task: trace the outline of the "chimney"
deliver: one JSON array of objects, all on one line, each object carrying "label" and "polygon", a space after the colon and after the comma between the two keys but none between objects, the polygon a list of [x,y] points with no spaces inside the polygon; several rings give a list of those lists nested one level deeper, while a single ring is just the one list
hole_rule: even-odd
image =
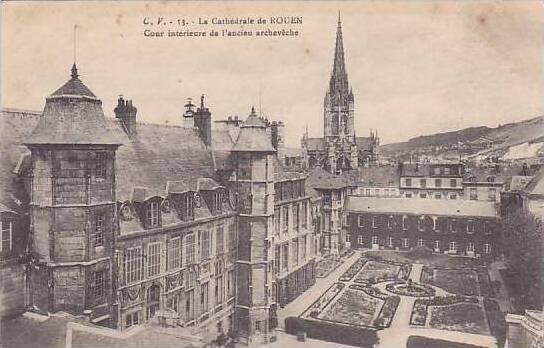
[{"label": "chimney", "polygon": [[115,117],[121,120],[124,129],[127,134],[131,135],[136,132],[136,120],[137,108],[132,105],[132,100],[125,100],[121,94],[118,99],[118,105],[114,108]]},{"label": "chimney", "polygon": [[192,98],[187,98],[187,102],[184,106],[186,110],[184,111],[182,125],[185,128],[193,128],[194,126],[194,122],[193,118],[195,111],[192,109],[196,106],[192,103]]},{"label": "chimney", "polygon": [[206,146],[211,146],[211,114],[208,108],[204,104],[204,95],[201,95],[201,101],[200,106],[197,110],[193,117],[194,121],[194,127],[198,128],[199,136]]},{"label": "chimney", "polygon": [[270,123],[271,139],[273,147],[276,149],[278,158],[283,160],[285,156],[284,126],[283,122],[279,121],[280,122],[274,121]]}]

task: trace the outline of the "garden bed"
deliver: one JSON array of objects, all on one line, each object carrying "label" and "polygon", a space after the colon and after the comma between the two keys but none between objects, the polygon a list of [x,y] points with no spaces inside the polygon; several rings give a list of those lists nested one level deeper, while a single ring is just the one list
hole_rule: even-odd
[{"label": "garden bed", "polygon": [[342,263],[342,262],[343,261],[326,258],[321,260],[317,263],[315,267],[316,277],[319,278],[325,278]]},{"label": "garden bed", "polygon": [[385,328],[390,326],[398,306],[400,302],[400,297],[393,295],[389,295],[374,287],[367,287],[357,284],[353,284],[348,287],[351,289],[362,291],[368,295],[380,299],[384,301],[383,305],[381,308],[380,312],[374,321],[373,326],[380,328]]},{"label": "garden bed", "polygon": [[346,289],[338,299],[324,312],[319,315],[318,318],[323,320],[361,326],[372,326],[376,317],[377,312],[381,310],[384,300],[379,299],[369,295],[364,294],[360,291],[351,289]]},{"label": "garden bed", "polygon": [[346,285],[343,283],[336,283],[330,286],[325,293],[324,293],[310,306],[301,314],[301,317],[308,317],[315,318],[319,316],[323,310],[338,294]]},{"label": "garden bed", "polygon": [[468,344],[437,339],[430,338],[419,336],[410,336],[407,341],[406,348],[485,348],[485,347]]},{"label": "garden bed", "polygon": [[452,295],[454,296],[439,297],[437,296],[430,299],[419,298],[415,301],[410,320],[411,325],[423,326],[426,324],[426,320],[429,306],[447,306],[459,303],[463,303],[478,304],[478,298],[460,296],[458,295]]},{"label": "garden bed", "polygon": [[372,284],[382,281],[393,279],[397,279],[401,267],[399,265],[377,261],[369,261],[362,267],[362,271],[356,276],[355,282],[368,282]]},{"label": "garden bed", "polygon": [[387,284],[386,289],[389,291],[398,295],[416,297],[430,297],[435,295],[435,290],[431,287],[427,285],[413,282],[407,282],[402,281],[398,282]]},{"label": "garden bed", "polygon": [[367,260],[368,259],[361,257],[344,272],[339,278],[340,281],[350,281],[363,267],[367,261]]},{"label": "garden bed", "polygon": [[466,296],[479,296],[480,293],[479,288],[478,276],[475,270],[471,269],[453,269],[437,268],[423,267],[421,279],[421,283],[428,283],[441,288],[451,293]]},{"label": "garden bed", "polygon": [[433,328],[477,334],[489,334],[489,329],[483,308],[479,304],[471,303],[458,303],[453,305],[441,306],[433,306],[427,309],[430,314],[429,326]]}]

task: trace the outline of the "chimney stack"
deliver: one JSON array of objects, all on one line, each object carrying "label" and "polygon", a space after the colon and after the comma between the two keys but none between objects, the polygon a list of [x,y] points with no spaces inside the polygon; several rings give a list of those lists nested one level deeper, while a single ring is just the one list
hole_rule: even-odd
[{"label": "chimney stack", "polygon": [[121,94],[118,99],[118,105],[114,108],[115,117],[121,120],[123,124],[124,129],[127,134],[131,135],[136,132],[136,120],[137,108],[132,105],[132,100],[125,100]]},{"label": "chimney stack", "polygon": [[194,121],[194,127],[198,128],[199,135],[202,140],[206,146],[210,146],[212,141],[211,136],[211,114],[208,108],[204,104],[204,95],[201,95],[201,101],[200,106],[197,110],[193,117]]}]

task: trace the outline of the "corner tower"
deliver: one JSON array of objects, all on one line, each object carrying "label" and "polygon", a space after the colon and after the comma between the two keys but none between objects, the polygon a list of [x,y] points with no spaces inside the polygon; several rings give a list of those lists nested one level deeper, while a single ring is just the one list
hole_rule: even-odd
[{"label": "corner tower", "polygon": [[236,293],[235,316],[237,338],[238,342],[249,345],[267,343],[271,334],[270,319],[276,315],[270,311],[273,300],[271,293],[273,279],[271,269],[273,263],[274,251],[272,245],[274,206],[274,155],[275,151],[263,120],[258,117],[253,107],[251,113],[244,123],[240,126],[240,132],[232,151],[236,167],[231,182],[236,196],[238,215],[238,228],[236,274]]},{"label": "corner tower", "polygon": [[101,102],[80,80],[75,63],[72,68],[70,80],[47,98],[43,113],[36,127],[25,142],[31,153],[30,218],[30,249],[31,255],[27,270],[28,305],[43,313],[63,311],[78,315],[83,314],[89,315],[95,322],[110,319],[110,307],[113,302],[112,289],[112,257],[115,231],[117,231],[115,201],[115,154],[119,144],[109,132],[103,113]]}]

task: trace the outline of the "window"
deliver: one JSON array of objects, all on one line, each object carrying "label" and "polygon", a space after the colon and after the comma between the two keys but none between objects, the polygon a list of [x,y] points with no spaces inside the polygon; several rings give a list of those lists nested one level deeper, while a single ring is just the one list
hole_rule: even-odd
[{"label": "window", "polygon": [[467,223],[467,232],[470,233],[474,233],[474,221],[472,220],[468,220]]},{"label": "window", "polygon": [[412,198],[413,196],[413,194],[411,193],[406,193],[405,196],[407,198]]},{"label": "window", "polygon": [[294,239],[292,243],[293,243],[292,248],[292,261],[293,265],[297,265],[298,264],[299,254],[299,242],[298,238],[296,239]]},{"label": "window", "polygon": [[171,270],[176,269],[181,267],[181,262],[182,258],[181,251],[181,237],[176,237],[171,239],[169,244],[168,245],[168,269]]},{"label": "window", "polygon": [[186,292],[186,306],[185,304],[186,312],[185,317],[186,321],[190,321],[194,319],[194,289],[192,289]]},{"label": "window", "polygon": [[288,243],[285,243],[282,247],[282,262],[281,267],[282,271],[284,271],[288,269],[288,261],[289,251],[289,247]]},{"label": "window", "polygon": [[223,193],[218,191],[213,194],[213,208],[216,213],[220,213],[222,210]]},{"label": "window", "polygon": [[426,217],[422,216],[418,219],[418,230],[420,231],[424,231],[425,229],[425,218]]},{"label": "window", "polygon": [[453,241],[449,243],[449,250],[450,252],[454,252],[458,249],[457,248],[456,242]]},{"label": "window", "polygon": [[405,181],[405,186],[410,187],[412,186],[412,179],[410,178],[406,178]]},{"label": "window", "polygon": [[487,178],[487,182],[491,182],[489,183],[495,182],[495,177],[493,176],[488,176]]},{"label": "window", "polygon": [[470,200],[476,200],[478,199],[477,188],[472,187],[471,189],[470,187],[469,196]]},{"label": "window", "polygon": [[350,234],[346,234],[346,242],[350,242],[351,240],[351,235]]},{"label": "window", "polygon": [[441,199],[442,197],[441,193],[436,193],[434,196],[435,199]]},{"label": "window", "polygon": [[474,248],[474,243],[472,242],[468,242],[467,244],[466,251],[467,253],[472,252],[474,252],[475,246]]},{"label": "window", "polygon": [[138,325],[139,323],[139,311],[135,311],[137,312],[130,313],[125,316],[125,327],[128,328],[134,325]]},{"label": "window", "polygon": [[194,194],[191,192],[189,192],[184,195],[183,203],[182,216],[183,221],[184,220],[191,220],[194,216]]},{"label": "window", "polygon": [[358,225],[359,227],[363,227],[364,225],[364,217],[362,216],[358,216]]},{"label": "window", "polygon": [[157,202],[151,202],[148,204],[147,215],[147,223],[149,227],[153,227],[158,226],[159,222],[159,203]]},{"label": "window", "polygon": [[4,251],[5,252],[11,251],[13,246],[12,243],[13,243],[12,239],[13,233],[13,225],[12,221],[3,220],[0,222],[1,224],[1,235],[0,252]]},{"label": "window", "polygon": [[421,179],[420,180],[420,187],[422,188],[426,188],[426,180],[427,179],[423,178]]},{"label": "window", "polygon": [[442,184],[442,180],[438,178],[439,179],[435,179],[435,187],[437,188],[441,188]]},{"label": "window", "polygon": [[106,176],[106,153],[102,153],[100,152],[96,154],[96,157],[94,161],[95,166],[94,169],[94,173],[96,178],[105,178]]},{"label": "window", "polygon": [[376,216],[372,216],[372,228],[377,228],[377,218]]},{"label": "window", "polygon": [[308,204],[306,201],[302,203],[302,207],[301,212],[302,212],[301,216],[302,226],[303,228],[307,228],[308,223]]},{"label": "window", "polygon": [[191,234],[186,236],[185,241],[185,246],[186,262],[187,264],[191,264],[195,262],[195,243],[194,234]]},{"label": "window", "polygon": [[420,198],[427,198],[427,194],[425,193],[420,193],[419,197],[420,195]]},{"label": "window", "polygon": [[289,222],[289,210],[288,206],[284,206],[283,209],[283,229],[285,232],[288,228]]},{"label": "window", "polygon": [[440,249],[440,241],[436,240],[435,240],[433,244],[435,251],[439,251]]},{"label": "window", "polygon": [[307,249],[307,235],[304,235],[302,239],[302,260],[304,260],[306,259]]},{"label": "window", "polygon": [[292,208],[293,212],[294,226],[297,231],[299,230],[300,224],[300,207],[298,204],[294,204]]},{"label": "window", "polygon": [[235,279],[234,274],[234,270],[230,270],[228,273],[227,284],[227,292],[229,299],[233,297],[234,297],[235,291],[234,283]]},{"label": "window", "polygon": [[444,173],[445,175],[449,175],[451,172],[451,171],[450,167],[445,167],[444,169]]},{"label": "window", "polygon": [[347,214],[343,214],[343,226],[348,227],[349,227],[349,215]]},{"label": "window", "polygon": [[103,270],[94,272],[93,287],[93,293],[95,298],[99,298],[103,296],[104,296],[104,290],[105,286],[104,281],[104,271]]},{"label": "window", "polygon": [[425,245],[425,241],[422,239],[418,239],[417,243],[418,247],[424,247]]},{"label": "window", "polygon": [[104,230],[105,214],[103,213],[98,213],[95,217],[95,225],[94,242],[95,246],[102,246],[104,243]]},{"label": "window", "polygon": [[275,233],[278,234],[279,234],[280,230],[281,218],[280,213],[281,215],[281,210],[278,208],[276,208],[274,213],[274,217]]},{"label": "window", "polygon": [[224,230],[223,226],[221,226],[217,228],[216,233],[216,253],[218,254],[223,253],[224,249]]},{"label": "window", "polygon": [[407,224],[407,216],[403,216],[402,219],[402,226],[403,230],[407,230],[408,229]]},{"label": "window", "polygon": [[160,273],[160,242],[154,242],[156,243],[151,243],[148,245],[147,266],[148,270],[147,274],[148,276],[152,276],[156,275]]},{"label": "window", "polygon": [[391,249],[392,248],[394,247],[394,241],[392,237],[388,237],[388,245]]},{"label": "window", "polygon": [[393,216],[389,216],[387,224],[388,229],[393,229],[394,222],[394,218]]},{"label": "window", "polygon": [[455,179],[450,179],[450,187],[454,188],[457,187],[457,180]]},{"label": "window", "polygon": [[438,230],[437,217],[432,217],[433,225],[433,230],[437,232],[440,230]]},{"label": "window", "polygon": [[209,296],[208,292],[209,284],[207,281],[206,283],[201,285],[200,294],[200,303],[201,313],[206,313],[209,309],[208,296]]},{"label": "window", "polygon": [[484,253],[486,254],[490,254],[491,252],[491,245],[489,243],[485,243],[484,246]]},{"label": "window", "polygon": [[434,167],[434,173],[435,175],[439,175],[440,173],[440,167]]},{"label": "window", "polygon": [[372,243],[373,245],[378,244],[378,237],[376,236],[372,236]]},{"label": "window", "polygon": [[449,230],[452,232],[456,232],[456,219],[450,219],[449,222]]},{"label": "window", "polygon": [[363,244],[363,237],[362,235],[358,235],[358,236],[357,240],[358,244]]},{"label": "window", "polygon": [[141,255],[141,247],[137,247],[133,248],[126,249],[124,262],[125,280],[128,285],[129,284],[141,280],[142,273],[141,272],[142,268]]},{"label": "window", "polygon": [[449,198],[453,200],[457,199],[457,195],[455,194],[450,194]]},{"label": "window", "polygon": [[275,246],[274,263],[274,270],[275,274],[279,274],[280,270],[280,246],[278,245]]},{"label": "window", "polygon": [[200,236],[200,256],[201,260],[204,259],[208,259],[210,256],[210,240],[209,231],[201,231],[199,232]]},{"label": "window", "polygon": [[488,199],[492,200],[496,200],[497,195],[496,192],[496,188],[489,188],[488,197]]},{"label": "window", "polygon": [[402,239],[403,243],[403,248],[408,248],[409,246],[409,240],[408,238],[404,238]]}]

